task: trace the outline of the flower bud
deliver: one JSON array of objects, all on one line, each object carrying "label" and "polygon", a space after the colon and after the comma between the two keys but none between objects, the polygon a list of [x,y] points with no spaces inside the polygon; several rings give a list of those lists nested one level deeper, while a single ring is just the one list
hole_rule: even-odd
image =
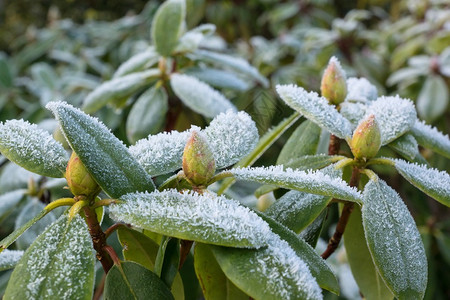
[{"label": "flower bud", "polygon": [[183,153],[183,171],[187,179],[195,186],[204,186],[214,175],[216,168],[213,154],[205,138],[200,133],[193,131],[190,138],[188,140]]},{"label": "flower bud", "polygon": [[78,196],[82,195],[87,196],[97,195],[100,191],[100,187],[88,172],[87,170],[75,152],[72,152],[71,156],[66,169],[66,178],[69,187],[73,195]]},{"label": "flower bud", "polygon": [[324,72],[321,83],[321,95],[327,99],[328,99],[331,104],[337,105],[341,103],[345,100],[347,93],[347,89],[346,76],[337,58],[333,56],[330,60],[327,67]]},{"label": "flower bud", "polygon": [[381,146],[381,136],[379,127],[374,115],[370,115],[360,122],[354,132],[350,145],[351,150],[355,158],[360,159],[364,158],[368,159],[374,157],[378,152]]}]

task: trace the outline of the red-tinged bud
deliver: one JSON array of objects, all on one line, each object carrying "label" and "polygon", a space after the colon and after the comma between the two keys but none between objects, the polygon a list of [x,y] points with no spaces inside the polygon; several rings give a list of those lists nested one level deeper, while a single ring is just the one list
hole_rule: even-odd
[{"label": "red-tinged bud", "polygon": [[374,115],[370,115],[360,122],[354,132],[350,145],[351,150],[355,158],[360,159],[369,159],[375,156],[378,152],[381,146],[381,136],[379,127]]},{"label": "red-tinged bud", "polygon": [[329,100],[329,102],[335,105],[338,105],[344,101],[347,95],[347,89],[346,76],[337,58],[333,56],[330,60],[327,67],[324,72],[321,83],[321,92],[322,96]]},{"label": "red-tinged bud", "polygon": [[196,186],[205,186],[214,175],[216,168],[213,154],[205,138],[199,132],[193,131],[190,138],[188,140],[183,153],[183,172],[190,183]]},{"label": "red-tinged bud", "polygon": [[66,178],[69,187],[74,196],[79,196],[83,195],[89,197],[97,195],[100,191],[100,187],[97,183],[88,172],[87,170],[74,151],[71,156],[66,169]]}]

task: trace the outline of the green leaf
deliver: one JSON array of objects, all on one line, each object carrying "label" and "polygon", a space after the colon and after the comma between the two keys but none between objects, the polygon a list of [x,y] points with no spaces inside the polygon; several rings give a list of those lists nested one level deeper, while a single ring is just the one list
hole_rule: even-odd
[{"label": "green leaf", "polygon": [[307,155],[291,159],[284,163],[284,167],[287,167],[298,170],[312,170],[321,169],[330,165],[346,157],[341,156],[330,156],[323,154],[319,154],[315,155]]},{"label": "green leaf", "polygon": [[444,114],[448,105],[449,101],[449,93],[447,85],[442,77],[437,75],[431,75],[433,76],[428,76],[418,96],[416,104],[419,117],[431,123]]},{"label": "green leaf", "polygon": [[222,270],[231,281],[239,288],[253,298],[258,299],[322,299],[321,291],[316,281],[309,270],[306,264],[289,245],[286,241],[284,241],[277,235],[272,233],[269,240],[268,247],[257,250],[220,247],[211,247],[216,258]]},{"label": "green leaf", "polygon": [[408,58],[412,56],[422,48],[426,44],[425,35],[419,35],[416,37],[410,39],[403,43],[400,43],[398,47],[394,50],[391,56],[391,70],[396,70],[404,64]]},{"label": "green leaf", "polygon": [[182,74],[172,74],[170,78],[170,83],[174,92],[183,102],[187,106],[194,111],[206,117],[213,118],[219,114],[229,110],[236,111],[235,106],[219,92],[211,87],[207,84],[191,76]]},{"label": "green leaf", "polygon": [[160,76],[160,69],[150,69],[145,71],[135,73],[112,79],[103,83],[99,86],[86,97],[81,108],[87,113],[94,113],[105,105],[114,101],[129,97],[143,87],[149,84]]},{"label": "green leaf", "polygon": [[283,147],[278,157],[276,165],[283,165],[289,161],[295,158],[306,155],[312,155],[317,153],[317,152],[321,130],[319,126],[312,122],[313,121],[306,120],[299,126],[296,129],[292,134]]},{"label": "green leaf", "polygon": [[4,299],[84,299],[91,299],[94,285],[94,256],[92,250],[92,242],[84,219],[78,215],[69,223],[66,215],[64,214],[43,232],[26,251],[16,266],[13,272],[5,293]]},{"label": "green leaf", "polygon": [[419,162],[425,164],[427,164],[426,160],[422,156],[419,151],[417,142],[413,135],[407,133],[387,145],[394,150],[406,159],[413,162]]},{"label": "green leaf", "polygon": [[160,88],[152,87],[139,96],[132,108],[127,118],[126,126],[127,136],[130,142],[134,143],[138,140],[146,137],[151,134],[156,134],[162,129],[165,123],[165,117],[168,110],[168,96],[164,89]]},{"label": "green leaf", "polygon": [[289,191],[279,199],[265,211],[265,214],[281,223],[296,233],[300,232],[315,220],[329,203],[332,199],[330,197],[310,194],[297,191]]},{"label": "green leaf", "polygon": [[283,225],[270,217],[261,213],[257,213],[261,218],[268,223],[273,232],[283,240],[286,241],[296,254],[299,257],[306,263],[312,275],[316,280],[319,286],[336,294],[339,294],[339,285],[333,272],[323,259],[319,256],[313,248],[303,240],[297,236],[294,232],[287,228]]},{"label": "green leaf", "polygon": [[365,239],[360,208],[356,206],[353,210],[348,222],[344,235],[344,242],[348,260],[352,271],[353,276],[361,292],[367,300],[384,300],[393,299],[393,296],[391,292],[386,286],[383,280],[379,274],[376,267],[373,262],[372,258]]},{"label": "green leaf", "polygon": [[328,214],[328,208],[324,210],[323,210],[321,214],[309,225],[298,235],[301,238],[311,246],[314,248],[316,247],[318,240],[322,231],[326,218]]},{"label": "green leaf", "polygon": [[18,250],[9,250],[7,249],[0,253],[0,272],[3,271],[14,268],[19,260],[20,260],[24,253],[24,251]]},{"label": "green leaf", "polygon": [[206,191],[202,196],[194,191],[181,193],[175,190],[166,190],[161,192],[156,191],[152,193],[135,193],[122,196],[123,203],[111,205],[110,210],[111,217],[116,220],[124,222],[140,228],[165,235],[182,239],[233,247],[242,247],[257,248],[265,246],[267,242],[267,237],[270,232],[268,225],[255,214],[235,201]]},{"label": "green leaf", "polygon": [[229,171],[237,180],[251,181],[266,184],[273,184],[280,187],[319,195],[328,196],[344,200],[353,201],[359,203],[361,202],[361,195],[355,188],[349,187],[342,179],[332,177],[319,170],[306,172],[289,169],[283,170],[283,166],[273,166],[267,168],[263,167],[232,169]]},{"label": "green leaf", "polygon": [[186,6],[184,0],[168,0],[159,7],[153,19],[151,31],[152,40],[157,52],[164,56],[170,56],[173,50],[177,45],[179,39],[184,28],[184,22],[186,15]]},{"label": "green leaf", "polygon": [[2,86],[8,88],[12,86],[13,84],[13,73],[12,75],[11,65],[6,55],[2,52],[0,52],[0,86]]},{"label": "green leaf", "polygon": [[339,113],[334,106],[329,104],[327,99],[320,97],[316,92],[308,92],[302,88],[294,85],[277,85],[276,88],[278,94],[290,107],[296,110],[315,123],[326,130],[342,139],[350,138],[352,135],[352,124]]},{"label": "green leaf", "polygon": [[131,155],[123,143],[115,137],[105,125],[96,119],[85,114],[81,111],[64,102],[51,102],[46,107],[53,112],[59,123],[63,132],[72,148],[78,155],[88,171],[107,194],[114,198],[118,198],[124,194],[137,191],[151,191],[155,188],[152,179]]},{"label": "green leaf", "polygon": [[120,65],[115,73],[114,72],[113,78],[122,77],[131,73],[138,72],[142,71],[152,66],[157,63],[160,57],[158,53],[155,51],[154,47],[149,47],[146,51],[139,52]]},{"label": "green leaf", "polygon": [[450,206],[450,175],[446,172],[431,168],[428,168],[424,165],[413,164],[399,159],[394,160],[395,166],[402,176],[406,179],[413,185],[422,191],[426,194],[447,206]]},{"label": "green leaf", "polygon": [[397,96],[389,96],[387,97],[383,96],[372,102],[366,111],[366,115],[374,114],[380,129],[382,145],[386,145],[410,130],[416,122],[417,118],[416,111],[413,103],[409,100],[401,98]]},{"label": "green leaf", "polygon": [[[126,260],[135,262],[143,266],[152,271],[154,270],[155,262],[159,247],[159,245],[144,234],[124,226],[121,226],[117,231],[119,241],[123,248],[123,255]],[[177,271],[171,290],[173,295],[176,300],[181,300],[185,298],[184,295],[183,283],[180,275]]]},{"label": "green leaf", "polygon": [[239,57],[214,52],[206,50],[198,50],[193,54],[193,58],[219,65],[233,69],[240,74],[247,76],[255,80],[261,84],[265,88],[269,87],[269,81],[262,75],[259,72],[256,68],[252,66],[245,60]]},{"label": "green leaf", "polygon": [[249,88],[248,84],[237,76],[237,75],[230,72],[218,69],[208,68],[193,68],[187,70],[187,74],[195,77],[201,81],[213,86],[219,88],[231,89],[239,91],[245,91]]},{"label": "green leaf", "polygon": [[411,130],[411,132],[416,139],[419,144],[426,148],[428,148],[439,154],[444,156],[450,159],[450,140],[448,136],[449,135],[445,135],[436,129],[436,128],[429,125],[425,124],[425,122],[416,121],[414,125]]},{"label": "green leaf", "polygon": [[104,294],[105,300],[111,300],[118,299],[123,300],[134,299],[158,299],[165,300],[174,298],[170,291],[156,274],[140,265],[133,262],[123,262],[120,266],[115,265],[111,268],[106,277]]},{"label": "green leaf", "polygon": [[414,221],[407,208],[397,193],[379,178],[377,181],[370,180],[365,187],[363,195],[364,200],[364,204],[362,208],[362,217],[365,234],[368,246],[374,262],[380,274],[388,286],[397,298],[401,299],[422,299],[425,292],[427,281],[427,261],[423,244],[419,233]]},{"label": "green leaf", "polygon": [[[178,270],[180,261],[180,240],[175,238],[167,237],[163,237],[161,244],[159,245],[159,249],[158,254],[156,258],[155,265],[155,272],[168,287],[170,288],[172,285],[176,275],[178,274]],[[160,266],[158,265],[158,261],[162,262]]]},{"label": "green leaf", "polygon": [[211,250],[207,245],[196,242],[194,252],[194,263],[195,271],[201,285],[201,286],[205,300],[248,300],[248,296],[246,295],[236,287],[228,279],[222,271]]},{"label": "green leaf", "polygon": [[38,128],[36,124],[31,124],[26,121],[20,120],[10,120],[0,124],[0,150],[3,155],[20,166],[30,171],[44,176],[60,178],[65,176],[64,175],[68,160],[68,155],[61,144],[54,140],[48,132]]}]

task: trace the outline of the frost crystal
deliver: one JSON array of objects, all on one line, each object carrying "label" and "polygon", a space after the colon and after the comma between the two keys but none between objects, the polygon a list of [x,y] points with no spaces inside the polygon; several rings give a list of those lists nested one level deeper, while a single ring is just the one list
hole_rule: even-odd
[{"label": "frost crystal", "polygon": [[358,78],[352,77],[347,79],[347,87],[348,91],[346,101],[351,101],[366,102],[376,100],[378,96],[377,88],[373,85],[365,78]]},{"label": "frost crystal", "polygon": [[400,159],[395,159],[395,168],[412,184],[427,194],[446,205],[450,207],[450,175],[446,172],[431,168],[427,168],[427,166],[414,163],[409,163]]},{"label": "frost crystal", "polygon": [[416,111],[413,103],[409,100],[403,99],[398,96],[391,96],[387,97],[383,96],[371,103],[367,110],[366,116],[374,114],[380,128],[382,145],[385,145],[402,135],[413,127],[417,119]]},{"label": "frost crystal", "polygon": [[249,115],[244,112],[233,113],[232,110],[217,116],[204,131],[216,161],[217,168],[223,168],[232,165],[250,153],[256,145],[259,138],[257,128]]},{"label": "frost crystal", "polygon": [[284,171],[282,166],[274,166],[266,168],[264,167],[248,168],[241,168],[231,169],[230,172],[239,180],[253,181],[261,183],[277,185],[284,188],[293,189],[309,193],[326,196],[330,196],[345,200],[360,202],[361,200],[361,194],[354,188],[348,186],[344,181],[339,178],[333,178],[321,171],[309,171],[305,172],[288,168]]},{"label": "frost crystal", "polygon": [[4,249],[0,254],[0,271],[1,271],[13,268],[17,263],[23,255],[24,251],[18,250],[12,250]]},{"label": "frost crystal", "polygon": [[4,156],[26,169],[44,176],[55,177],[62,177],[68,161],[67,153],[59,142],[55,141],[49,133],[41,129],[36,125],[23,120],[10,120],[0,124],[0,150]]},{"label": "frost crystal", "polygon": [[295,85],[277,85],[276,89],[281,98],[291,107],[301,113],[306,117],[333,134],[343,139],[352,135],[352,126],[349,121],[342,116],[336,109],[334,106],[330,105],[326,99],[313,92],[308,92],[302,88]]},{"label": "frost crystal", "polygon": [[134,193],[125,195],[120,198],[125,202],[110,207],[111,218],[131,225],[165,235],[212,244],[236,247],[260,248],[267,245],[268,234],[272,233],[267,223],[247,208],[242,206],[238,202],[207,192],[203,195],[190,191],[181,193],[176,190],[167,190],[160,192],[156,191],[151,193]]},{"label": "frost crystal", "polygon": [[436,128],[429,125],[422,121],[416,121],[411,131],[414,136],[420,144],[450,159],[450,140],[448,135],[445,135],[436,129]]},{"label": "frost crystal", "polygon": [[237,111],[234,105],[220,93],[205,83],[189,75],[177,74],[172,74],[170,81],[172,88],[177,96],[191,109],[198,113],[210,118],[214,118],[217,115],[228,110]]},{"label": "frost crystal", "polygon": [[[426,288],[427,278],[427,262],[424,247],[421,238],[414,221],[407,208],[397,193],[382,180],[370,181],[366,186],[363,194],[364,204],[362,208],[363,222],[366,237],[369,248],[375,263],[382,276],[393,291],[396,297],[402,299],[421,299]],[[403,298],[398,296],[403,294]]]},{"label": "frost crystal", "polygon": [[[232,165],[246,155],[256,146],[258,139],[258,133],[255,125],[248,114],[241,112],[236,113],[232,111],[228,111],[215,117],[208,127],[201,131],[204,133],[215,158],[217,168],[223,168]],[[169,173],[181,168],[184,148],[192,130],[200,131],[198,127],[193,126],[190,130],[182,132],[173,131],[169,133],[161,133],[139,141],[133,146],[129,148],[130,152],[144,168],[147,172],[153,176]]]},{"label": "frost crystal", "polygon": [[92,292],[94,281],[94,258],[91,239],[89,235],[87,226],[83,218],[78,215],[68,224],[66,215],[62,215],[59,219],[45,230],[27,250],[17,264],[10,281],[15,284],[9,284],[5,293],[5,298],[12,299],[86,299],[92,297]]}]

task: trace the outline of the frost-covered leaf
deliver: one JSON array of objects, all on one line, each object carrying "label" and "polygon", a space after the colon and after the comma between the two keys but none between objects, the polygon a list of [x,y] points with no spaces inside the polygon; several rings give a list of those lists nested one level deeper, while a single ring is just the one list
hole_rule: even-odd
[{"label": "frost-covered leaf", "polygon": [[43,232],[27,250],[15,267],[4,295],[5,299],[91,299],[94,285],[94,257],[91,240],[86,223],[81,216],[77,216],[69,223],[66,214],[62,216]]},{"label": "frost-covered leaf", "polygon": [[270,229],[264,221],[249,209],[239,205],[236,201],[207,192],[203,195],[193,192],[186,191],[182,193],[175,190],[166,190],[162,192],[128,194],[121,197],[124,203],[112,205],[110,211],[112,218],[150,231],[182,239],[233,247],[239,247],[258,248],[266,245]]},{"label": "frost-covered leaf", "polygon": [[281,223],[293,231],[297,233],[301,231],[311,223],[312,223],[328,204],[332,197],[316,195],[297,191],[289,191],[268,208],[264,213]]},{"label": "frost-covered leaf", "polygon": [[[249,115],[244,112],[239,112],[227,111],[226,113],[222,113],[212,120],[209,126],[203,130],[209,145],[214,155],[217,168],[223,168],[231,165],[247,155],[254,148],[258,141],[258,133],[255,124],[251,119]],[[155,176],[171,172],[181,168],[182,164],[182,157],[185,146],[190,134],[191,130],[201,130],[196,127],[192,127],[189,131],[181,132],[173,131],[169,133],[161,133],[139,141],[135,145],[130,147],[130,152],[139,162],[150,175]]]},{"label": "frost-covered leaf", "polygon": [[175,299],[168,288],[155,273],[142,266],[139,264],[132,262],[123,262],[119,265],[115,265],[111,268],[106,277],[104,294],[105,300],[122,299],[144,299],[167,300]]},{"label": "frost-covered leaf", "polygon": [[385,145],[399,137],[411,129],[416,121],[417,117],[414,105],[410,100],[403,99],[397,96],[389,96],[387,97],[383,96],[371,103],[367,110],[367,115],[374,114],[380,129],[382,145]]},{"label": "frost-covered leaf", "polygon": [[[40,233],[41,233],[51,224],[56,220],[56,216],[52,211],[43,218],[34,224],[31,228],[26,231],[16,240],[16,244],[19,249],[26,249],[30,246]],[[46,206],[36,198],[32,198],[30,202],[22,208],[15,221],[15,230],[21,227],[29,221],[35,216],[39,214]]]},{"label": "frost-covered leaf", "polygon": [[420,118],[425,120],[430,123],[440,117],[445,112],[449,102],[449,92],[446,81],[439,75],[430,75],[432,76],[427,76],[426,80],[418,96],[416,104],[418,114]]},{"label": "frost-covered leaf", "polygon": [[284,167],[288,167],[293,169],[302,170],[320,169],[329,166],[329,165],[342,159],[342,156],[331,156],[324,154],[319,154],[315,155],[307,155],[291,159],[287,161],[283,164]]},{"label": "frost-covered leaf", "polygon": [[187,70],[187,74],[193,76],[202,81],[215,87],[231,89],[240,91],[244,91],[248,89],[249,85],[244,81],[237,76],[237,75],[230,72],[218,69],[208,68],[195,68]]},{"label": "frost-covered leaf", "polygon": [[355,129],[359,123],[364,117],[366,114],[367,107],[365,104],[359,103],[348,102],[344,102],[340,104],[341,110],[340,108],[340,113],[348,120],[349,120],[352,125],[352,129]]},{"label": "frost-covered leaf", "polygon": [[166,91],[161,88],[152,87],[141,94],[134,104],[128,115],[126,125],[126,131],[129,141],[133,143],[140,139],[147,137],[150,134],[156,134],[163,128],[166,118],[166,114],[169,108],[168,105],[168,97]]},{"label": "frost-covered leaf", "polygon": [[306,263],[312,275],[316,280],[319,286],[336,294],[339,294],[339,285],[335,275],[331,269],[312,247],[293,232],[275,220],[261,213],[258,213],[264,221],[268,223],[273,232],[283,240],[287,242],[297,255],[300,258]]},{"label": "frost-covered leaf", "polygon": [[443,204],[450,207],[450,175],[446,172],[431,168],[427,168],[427,166],[410,163],[399,159],[394,160],[396,169],[400,172],[402,176],[406,179],[413,185],[431,197],[432,197]]},{"label": "frost-covered leaf", "polygon": [[182,74],[172,74],[170,80],[171,86],[176,95],[182,100],[184,104],[194,111],[208,118],[213,118],[217,115],[228,110],[236,111],[235,106],[219,92],[211,87],[207,84],[191,76]]},{"label": "frost-covered leaf", "polygon": [[266,88],[269,86],[269,81],[263,76],[259,72],[256,68],[252,66],[245,60],[239,57],[218,53],[206,50],[198,50],[193,54],[194,58],[198,59],[215,64],[217,64],[234,69],[234,70],[255,80],[261,84]]},{"label": "frost-covered leaf", "polygon": [[89,116],[65,102],[51,102],[46,107],[53,112],[59,123],[63,132],[72,148],[77,154],[89,172],[106,193],[112,197],[117,198],[124,194],[137,191],[152,191],[154,187],[153,181],[138,162],[133,158],[123,143],[114,136],[106,126],[97,119]]},{"label": "frost-covered leaf", "polygon": [[164,56],[169,56],[174,48],[175,48],[182,33],[184,26],[184,22],[186,15],[186,5],[184,0],[168,0],[160,6],[155,15],[152,22],[151,31],[152,41],[156,48],[157,52]]},{"label": "frost-covered leaf", "polygon": [[114,73],[113,78],[121,77],[129,74],[135,72],[142,71],[147,68],[151,67],[153,65],[158,62],[160,55],[155,51],[154,47],[150,47],[146,50],[138,53],[130,58],[119,66],[116,72]]},{"label": "frost-covered leaf", "polygon": [[437,153],[442,155],[450,159],[450,139],[448,135],[445,135],[436,129],[436,128],[429,125],[422,121],[416,121],[412,127],[411,132],[414,136],[419,144],[436,152]]},{"label": "frost-covered leaf", "polygon": [[320,126],[335,135],[343,139],[351,137],[352,133],[352,124],[339,113],[334,106],[330,105],[326,99],[313,92],[308,92],[302,88],[294,85],[277,85],[276,89],[281,98],[291,107],[299,112]]},{"label": "frost-covered leaf", "polygon": [[14,268],[18,261],[20,260],[24,253],[24,251],[18,250],[9,250],[7,249],[0,253],[0,271],[2,271]]},{"label": "frost-covered leaf", "polygon": [[93,113],[95,112],[107,104],[130,96],[144,86],[156,79],[160,74],[160,69],[151,69],[145,71],[133,73],[122,77],[114,78],[101,84],[85,98],[82,108],[86,113]]},{"label": "frost-covered leaf", "polygon": [[301,156],[310,155],[316,154],[318,149],[321,131],[320,127],[313,122],[309,120],[305,120],[301,125],[297,127],[288,140],[284,145],[278,157],[276,165],[284,165],[288,162],[292,160]]},{"label": "frost-covered leaf", "polygon": [[350,187],[342,180],[338,178],[333,178],[321,171],[310,171],[308,172],[293,170],[289,168],[284,171],[282,166],[272,166],[274,167],[239,168],[230,170],[234,177],[239,180],[252,181],[267,184],[273,184],[283,188],[291,189],[319,195],[334,197],[338,199],[347,200],[357,202],[361,202],[361,194],[354,188]]},{"label": "frost-covered leaf", "polygon": [[359,207],[354,207],[345,230],[344,239],[345,248],[350,267],[354,278],[366,300],[389,300],[393,299],[393,295],[382,279],[375,266],[368,248],[362,223],[361,211]]},{"label": "frost-covered leaf", "polygon": [[358,78],[352,77],[347,79],[347,94],[346,101],[359,102],[366,102],[376,100],[378,96],[377,88],[373,85],[365,78]]},{"label": "frost-covered leaf", "polygon": [[363,224],[368,246],[375,264],[381,276],[397,298],[402,299],[422,299],[427,285],[427,261],[423,244],[419,233],[414,221],[407,208],[397,193],[379,178],[377,181],[369,181],[365,187],[363,194],[364,204],[362,208],[362,214]]},{"label": "frost-covered leaf", "polygon": [[283,240],[277,235],[272,233],[268,241],[268,247],[257,250],[219,247],[211,247],[216,258],[223,271],[230,280],[238,287],[254,299],[322,299],[321,291],[317,283],[305,262],[300,258],[297,255],[287,242]]},{"label": "frost-covered leaf", "polygon": [[32,172],[45,176],[58,178],[63,177],[68,160],[67,154],[61,144],[54,140],[48,132],[38,128],[36,124],[31,124],[26,121],[20,120],[10,120],[0,124],[0,150],[3,155],[20,166]]},{"label": "frost-covered leaf", "polygon": [[418,144],[416,140],[413,135],[407,133],[388,144],[389,147],[394,150],[409,161],[420,161],[426,163],[424,159],[421,155],[418,148]]},{"label": "frost-covered leaf", "polygon": [[215,31],[217,27],[213,24],[203,24],[187,32],[179,39],[178,44],[173,52],[181,53],[186,52],[192,52],[198,49],[205,37],[212,35]]},{"label": "frost-covered leaf", "polygon": [[223,168],[232,165],[250,153],[255,147],[259,139],[257,127],[249,115],[244,112],[235,113],[231,111],[226,111],[228,112],[220,114],[215,118],[214,118],[208,127],[203,130],[214,156],[217,168]]}]

